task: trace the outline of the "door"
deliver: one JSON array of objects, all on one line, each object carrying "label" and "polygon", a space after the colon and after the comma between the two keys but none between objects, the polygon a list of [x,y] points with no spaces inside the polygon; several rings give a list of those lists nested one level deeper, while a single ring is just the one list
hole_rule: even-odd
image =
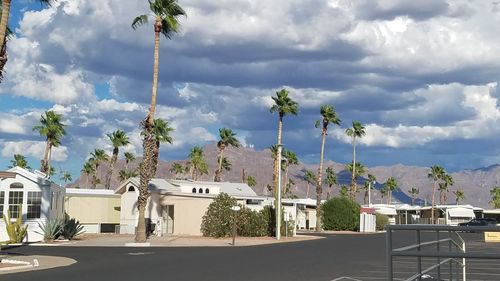
[{"label": "door", "polygon": [[162,225],[162,233],[169,234],[173,234],[174,230],[174,205],[165,205],[167,206],[163,206],[162,211],[163,224]]}]

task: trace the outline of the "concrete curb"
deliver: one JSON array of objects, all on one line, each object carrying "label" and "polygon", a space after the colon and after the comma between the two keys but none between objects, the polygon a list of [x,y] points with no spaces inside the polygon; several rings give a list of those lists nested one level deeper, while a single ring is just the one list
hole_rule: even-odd
[{"label": "concrete curb", "polygon": [[1,261],[0,259],[0,263],[17,265],[19,266],[13,266],[2,268],[0,268],[0,271],[12,271],[26,269],[30,269],[36,267],[40,266],[39,265],[38,261],[35,259],[33,260],[33,264],[29,262],[23,261],[14,260],[8,259],[2,259]]}]

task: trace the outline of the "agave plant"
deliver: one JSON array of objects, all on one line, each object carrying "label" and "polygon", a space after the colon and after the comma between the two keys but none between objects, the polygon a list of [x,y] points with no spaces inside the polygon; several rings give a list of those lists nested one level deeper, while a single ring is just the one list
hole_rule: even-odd
[{"label": "agave plant", "polygon": [[40,227],[41,232],[36,231],[37,234],[43,235],[44,242],[48,242],[48,243],[52,242],[60,236],[61,230],[63,226],[62,221],[57,219],[53,220],[47,220],[44,224],[38,223],[39,229]]},{"label": "agave plant", "polygon": [[71,240],[75,237],[85,232],[84,229],[83,225],[80,224],[78,220],[72,218],[67,214],[65,214],[65,215],[60,233],[60,235],[66,239]]}]

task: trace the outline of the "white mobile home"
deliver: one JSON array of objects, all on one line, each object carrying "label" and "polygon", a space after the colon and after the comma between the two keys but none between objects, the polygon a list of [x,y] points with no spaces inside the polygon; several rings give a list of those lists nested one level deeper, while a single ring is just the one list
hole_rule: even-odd
[{"label": "white mobile home", "polygon": [[[4,172],[0,172],[0,218],[9,211],[12,220],[15,220],[20,212],[22,212],[23,223],[28,225],[28,233],[25,242],[41,241],[44,237],[36,232],[40,232],[38,225],[50,219],[62,218],[64,211],[64,202],[65,190],[60,186],[47,179],[44,174],[36,171],[32,172],[19,167],[15,167]],[[4,241],[8,240],[5,224],[3,218],[0,221],[0,241]]]}]

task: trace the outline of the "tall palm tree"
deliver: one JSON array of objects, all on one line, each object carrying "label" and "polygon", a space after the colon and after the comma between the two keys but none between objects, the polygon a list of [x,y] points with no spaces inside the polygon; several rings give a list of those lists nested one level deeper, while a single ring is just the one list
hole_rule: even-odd
[{"label": "tall palm tree", "polygon": [[[276,96],[272,97],[274,103],[270,109],[270,113],[278,113],[278,132],[277,145],[280,146],[282,145],[282,140],[283,118],[287,115],[297,115],[299,110],[298,103],[293,100],[289,97],[289,91],[285,89],[280,89],[282,90],[276,92]],[[274,183],[275,195],[277,198],[278,184],[278,168],[277,157],[274,162],[274,168],[273,179]]]},{"label": "tall palm tree", "polygon": [[218,158],[218,162],[222,163],[221,165],[221,169],[226,171],[230,171],[231,169],[231,165],[232,165],[228,158],[223,156],[222,161],[219,159]]},{"label": "tall palm tree", "polygon": [[314,184],[316,180],[316,176],[313,172],[309,170],[305,170],[304,173],[303,178],[306,182],[307,183],[307,187],[306,198],[309,198],[309,190],[310,184]]},{"label": "tall palm tree", "polygon": [[38,131],[40,135],[46,137],[46,146],[41,166],[41,172],[47,173],[48,169],[50,165],[51,153],[53,147],[58,147],[61,143],[61,139],[66,133],[64,127],[67,126],[62,123],[62,115],[58,114],[53,111],[46,111],[41,117],[40,121],[41,125],[34,126],[32,131]]},{"label": "tall palm tree", "polygon": [[398,185],[396,179],[393,177],[389,177],[384,184],[385,187],[388,193],[388,203],[391,204],[392,202],[392,193],[397,190],[398,190]]},{"label": "tall palm tree", "polygon": [[491,190],[490,188],[491,201],[488,203],[492,204],[495,209],[496,209],[500,208],[500,187],[498,186],[494,186]]},{"label": "tall palm tree", "polygon": [[465,194],[463,190],[457,190],[452,193],[455,195],[456,202],[456,205],[459,205],[460,201],[466,199]]},{"label": "tall palm tree", "polygon": [[[8,31],[8,24],[10,13],[11,4],[11,0],[2,0],[0,1],[2,5],[0,12],[0,46],[2,49],[5,45],[7,39]],[[0,56],[0,73],[2,73],[6,60],[7,59],[2,56]],[[39,0],[40,4],[45,4],[49,6],[54,1],[48,0]]]},{"label": "tall palm tree", "polygon": [[88,188],[89,184],[89,179],[91,174],[93,175],[95,171],[95,169],[93,163],[89,161],[87,161],[84,165],[81,171],[82,173],[86,175],[86,185]]},{"label": "tall palm tree", "polygon": [[66,184],[68,181],[72,181],[72,177],[70,172],[68,171],[61,171],[61,175],[60,180],[64,182]]},{"label": "tall palm tree", "polygon": [[323,119],[316,121],[316,128],[319,128],[321,125],[322,133],[320,151],[320,161],[317,174],[316,185],[316,229],[315,227],[316,232],[321,232],[321,199],[323,191],[322,188],[322,178],[324,155],[324,150],[328,128],[329,124],[339,125],[340,127],[341,121],[332,105],[322,105],[320,109],[320,113]]},{"label": "tall palm tree", "polygon": [[9,168],[18,167],[26,169],[31,169],[31,167],[29,166],[25,156],[24,156],[20,154],[14,154],[14,159],[10,161],[11,165],[7,167]]},{"label": "tall palm tree", "polygon": [[[353,162],[349,164],[347,164],[344,169],[351,173],[351,178],[355,183],[357,180],[357,178],[363,176],[365,173],[365,167],[362,163],[358,162],[353,165]],[[354,200],[356,195],[355,195],[357,191],[358,190],[354,189],[355,186],[351,184],[350,194],[350,198]]]},{"label": "tall palm tree", "polygon": [[357,166],[356,165],[356,139],[362,137],[366,134],[365,129],[365,128],[361,123],[357,121],[353,121],[352,123],[352,127],[347,129],[346,130],[346,134],[350,137],[352,138],[353,154],[353,160],[352,162],[354,163],[353,168],[354,169],[351,176],[351,187],[355,194],[357,191],[357,183],[355,177],[356,173],[355,170]]},{"label": "tall palm tree", "polygon": [[125,162],[125,170],[128,171],[128,165],[135,160],[135,155],[133,153],[129,152],[124,152]]},{"label": "tall palm tree", "polygon": [[223,165],[223,161],[226,157],[223,157],[223,153],[226,147],[231,146],[235,147],[239,147],[240,146],[240,142],[236,139],[236,133],[234,133],[231,129],[227,128],[220,128],[219,131],[220,140],[217,143],[217,147],[219,148],[218,159],[218,167],[215,173],[214,177],[214,181],[216,182],[220,182],[221,180],[221,176],[223,168],[222,165]]},{"label": "tall palm tree", "polygon": [[156,171],[158,163],[159,155],[160,144],[163,143],[167,143],[172,144],[173,140],[170,134],[174,129],[170,127],[167,121],[158,118],[154,120],[153,135],[153,136],[155,143],[153,157],[153,169],[152,174],[156,176]]},{"label": "tall palm tree", "polygon": [[119,148],[128,145],[130,142],[128,137],[124,131],[122,130],[117,130],[112,133],[108,134],[107,135],[107,136],[111,142],[113,147],[112,157],[111,158],[110,165],[109,165],[106,177],[105,186],[106,189],[109,189],[110,187],[112,175],[114,172],[115,166],[118,156],[119,152]]},{"label": "tall palm tree", "polygon": [[175,175],[175,179],[179,179],[180,177],[178,176],[183,174],[185,170],[182,164],[178,163],[179,162],[174,162],[171,167],[169,171]]},{"label": "tall palm tree", "polygon": [[283,181],[286,185],[288,182],[288,175],[289,167],[292,165],[298,165],[299,161],[297,156],[293,151],[286,149],[283,148],[282,151],[282,169],[284,172],[284,179]]},{"label": "tall palm tree", "polygon": [[435,194],[439,180],[443,179],[443,178],[446,173],[443,167],[442,167],[438,165],[435,165],[430,167],[431,170],[428,174],[428,178],[432,179],[434,184],[433,187],[432,193],[432,197],[431,218],[433,224],[434,222],[435,216],[434,211],[435,213]]},{"label": "tall palm tree", "polygon": [[442,178],[443,182],[441,183],[439,183],[440,199],[440,204],[446,204],[447,202],[447,195],[449,191],[449,187],[453,185],[454,183],[452,176],[447,173],[445,173]]},{"label": "tall palm tree", "polygon": [[199,146],[196,146],[191,149],[189,156],[189,161],[188,165],[190,166],[191,176],[192,179],[196,180],[198,179],[198,175],[208,174],[208,166],[205,160],[204,155],[203,148]]},{"label": "tall palm tree", "polygon": [[412,202],[412,206],[415,205],[416,196],[419,194],[419,189],[416,187],[412,187],[408,190],[408,191],[410,195],[411,193]]},{"label": "tall palm tree", "polygon": [[369,200],[369,193],[371,192],[370,188],[371,190],[373,188],[372,184],[376,182],[377,180],[375,176],[371,174],[367,174],[368,180],[364,182],[364,188],[365,192],[364,197],[364,204],[367,205],[370,203]]},{"label": "tall palm tree", "polygon": [[327,167],[326,172],[326,174],[324,182],[328,187],[327,195],[327,199],[331,198],[330,197],[331,193],[333,193],[333,185],[338,184],[337,179],[337,177],[332,167]]},{"label": "tall palm tree", "polygon": [[[383,187],[379,190],[381,194],[381,197],[382,199],[387,196],[388,192],[387,188],[385,186]],[[388,201],[387,202],[388,204]]]},{"label": "tall palm tree", "polygon": [[253,187],[257,185],[257,181],[256,181],[255,177],[251,176],[247,176],[246,178],[246,182],[248,186]]},{"label": "tall palm tree", "polygon": [[[3,71],[5,64],[6,64],[8,59],[7,54],[7,41],[12,37],[13,33],[9,27],[7,27],[6,34],[3,44],[3,45],[0,46],[0,83],[3,79],[3,77],[4,71]],[[0,11],[0,16],[1,14],[1,9]]]},{"label": "tall palm tree", "polygon": [[[143,133],[143,157],[140,174],[139,196],[138,197],[137,207],[139,212],[138,217],[137,233],[135,239],[138,242],[146,242],[145,209],[149,195],[148,184],[151,178],[155,176],[156,168],[156,164],[154,159],[155,147],[155,142],[153,132],[156,102],[158,78],[159,58],[160,32],[169,40],[173,34],[178,32],[180,28],[178,17],[186,14],[180,5],[178,5],[177,0],[149,0],[149,7],[155,18],[154,27],[154,51],[153,74],[151,101],[149,111],[146,118],[142,121]],[[148,15],[144,14],[135,18],[132,23],[132,29],[148,23]]]},{"label": "tall palm tree", "polygon": [[109,156],[107,155],[103,149],[95,149],[91,154],[91,159],[90,157],[89,162],[93,164],[94,171],[93,175],[92,184],[92,188],[96,188],[98,183],[100,183],[100,181],[97,176],[98,170],[99,167],[101,163],[109,160]]}]

